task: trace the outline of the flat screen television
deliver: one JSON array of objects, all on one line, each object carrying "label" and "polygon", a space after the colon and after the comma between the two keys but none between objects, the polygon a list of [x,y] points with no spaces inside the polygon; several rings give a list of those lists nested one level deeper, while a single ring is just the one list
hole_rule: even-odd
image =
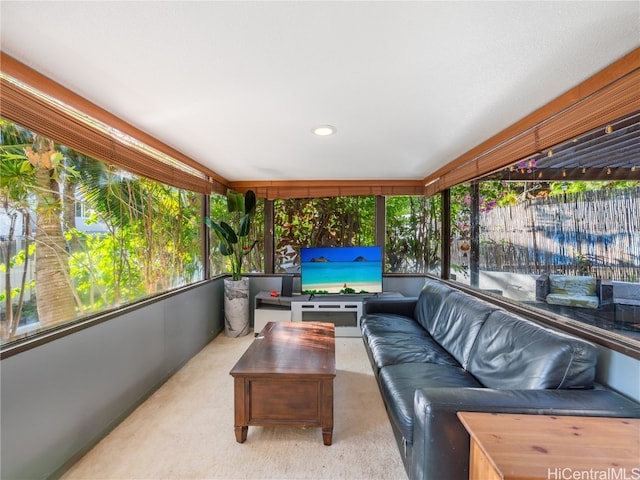
[{"label": "flat screen television", "polygon": [[301,247],[301,287],[302,293],[315,294],[334,293],[382,293],[382,250],[380,246],[349,246],[347,247]]}]

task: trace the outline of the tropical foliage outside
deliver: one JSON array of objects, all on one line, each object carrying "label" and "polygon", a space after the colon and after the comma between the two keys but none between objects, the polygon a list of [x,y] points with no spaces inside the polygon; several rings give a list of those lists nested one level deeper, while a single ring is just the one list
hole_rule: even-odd
[{"label": "tropical foliage outside", "polygon": [[[575,274],[585,273],[622,281],[636,281],[639,275],[632,273],[618,273],[614,266],[624,266],[628,271],[640,268],[628,245],[615,249],[611,239],[597,230],[608,229],[611,237],[631,238],[639,232],[625,231],[633,222],[619,222],[594,211],[594,204],[603,203],[595,197],[609,196],[603,209],[617,209],[616,197],[638,196],[640,181],[509,182],[497,179],[490,179],[478,182],[478,221],[481,268],[514,273],[538,274],[552,272]],[[307,246],[373,245],[375,241],[374,232],[375,210],[374,197],[338,197],[310,199],[289,199],[276,202],[275,219],[276,272],[297,272],[299,248]],[[428,198],[418,196],[402,196],[386,197],[385,273],[425,273],[440,274],[441,244],[441,195]],[[451,188],[451,247],[452,273],[468,278],[472,219],[471,184],[463,184]],[[559,219],[531,226],[524,219],[543,215],[542,209],[560,208],[571,223],[560,236],[553,229],[559,228]],[[536,235],[551,237],[543,251],[529,246]],[[580,222],[573,217],[585,218],[584,209],[590,209],[590,223]],[[506,226],[497,219],[509,211],[511,216]],[[599,248],[608,250],[609,258],[591,253]],[[637,202],[622,209],[628,214],[638,209]],[[538,257],[545,257],[546,261],[534,261]],[[599,268],[607,264],[608,269]]]},{"label": "tropical foliage outside", "polygon": [[[241,260],[242,264],[241,271],[254,273],[264,271],[264,259],[262,243],[264,224],[264,199],[256,199],[255,211],[252,215],[248,233],[243,239],[247,245],[251,245],[256,244],[251,249],[247,249]],[[238,219],[236,217],[238,212],[229,212],[228,204],[228,200],[226,196],[214,194],[210,196],[210,218],[220,222],[224,222],[232,226],[236,224]],[[219,274],[233,272],[233,258],[229,255],[223,255],[222,248],[223,243],[216,239],[215,235],[211,235],[212,239],[212,248],[210,254],[211,270],[213,274]]]},{"label": "tropical foliage outside", "polygon": [[[277,201],[275,205],[275,232],[276,272],[294,272],[298,271],[300,247],[317,246],[362,246],[375,244],[375,198],[371,196],[304,199],[290,199]],[[429,199],[416,196],[386,196],[386,208],[385,273],[423,273],[436,271],[439,267],[440,221],[440,195]]]},{"label": "tropical foliage outside", "polygon": [[289,199],[276,201],[274,206],[275,214],[274,226],[275,264],[276,272],[295,272],[300,263],[299,254],[300,248],[314,246],[350,246],[373,245],[375,240],[374,233],[375,201],[373,196],[363,197],[341,197],[306,199]]},{"label": "tropical foliage outside", "polygon": [[[1,276],[1,337],[3,343],[21,337],[25,326],[37,325],[36,330],[47,329],[202,279],[203,275],[200,248],[200,196],[133,175],[96,160],[6,121],[1,120],[0,180]],[[83,211],[82,226],[76,224],[78,211]]]},{"label": "tropical foliage outside", "polygon": [[437,195],[428,199],[420,196],[405,196],[387,197],[386,202],[386,243],[385,247],[386,271],[393,273],[430,273],[439,275],[440,269],[441,219],[441,196]]},{"label": "tropical foliage outside", "polygon": [[[133,175],[0,119],[0,333],[2,343],[100,313],[204,278],[201,247],[202,222],[200,195]],[[622,245],[621,250],[612,250],[609,232],[596,231],[601,225],[616,224],[618,238],[636,239],[638,227],[631,218],[640,201],[640,182],[519,182],[490,178],[478,182],[478,217],[481,269],[533,275],[552,268],[575,274],[583,273],[637,283],[640,253]],[[373,196],[278,200],[274,202],[275,273],[297,272],[301,246],[375,245],[376,201]],[[427,199],[420,196],[385,197],[385,273],[441,273],[441,194]],[[542,254],[528,246],[537,233],[521,220],[542,209],[561,208],[565,217],[588,216],[576,206],[593,204],[604,203],[605,219],[591,212],[588,222],[573,221],[577,229],[550,242],[543,254],[554,262],[536,263]],[[468,279],[472,208],[470,184],[451,188],[451,273]],[[243,272],[264,272],[264,201],[259,198],[248,237],[259,241],[244,259]],[[212,274],[231,272],[229,256],[221,255],[220,244],[213,238],[209,258]],[[227,197],[211,194],[209,217],[228,222]],[[604,256],[591,254],[600,238],[604,240],[610,264],[617,263],[622,273],[617,278],[614,269],[603,270]],[[631,214],[619,218],[606,213],[621,205]],[[549,238],[554,234],[551,230],[541,232]]]}]

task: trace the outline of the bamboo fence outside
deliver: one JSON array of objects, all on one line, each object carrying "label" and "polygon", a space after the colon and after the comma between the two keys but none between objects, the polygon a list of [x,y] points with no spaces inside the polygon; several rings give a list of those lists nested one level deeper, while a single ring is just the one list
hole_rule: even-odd
[{"label": "bamboo fence outside", "polygon": [[[551,197],[531,199],[521,204],[496,208],[480,215],[480,269],[536,275],[546,273],[558,273],[572,275],[591,275],[599,278],[630,282],[640,282],[640,187],[629,189],[616,188],[568,194]],[[463,252],[453,251],[452,261],[462,265],[466,264]]]}]

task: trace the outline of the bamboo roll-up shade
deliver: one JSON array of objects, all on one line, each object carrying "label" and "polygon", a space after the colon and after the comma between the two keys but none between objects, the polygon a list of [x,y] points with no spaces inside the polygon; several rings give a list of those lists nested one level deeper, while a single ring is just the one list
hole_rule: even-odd
[{"label": "bamboo roll-up shade", "polygon": [[227,182],[196,162],[107,112],[0,51],[3,76],[0,86],[0,114],[7,119],[89,156],[139,175],[177,187],[205,193],[227,189],[219,187]]},{"label": "bamboo roll-up shade", "polygon": [[537,130],[541,141],[545,144],[542,149],[549,148],[580,134],[607,124],[632,113],[640,110],[640,68],[617,81],[607,88],[576,104],[565,112],[562,118],[555,118],[541,125]]},{"label": "bamboo roll-up shade", "polygon": [[254,190],[257,196],[272,200],[277,199],[300,198],[317,198],[343,196],[393,195],[424,195],[424,188],[420,181],[359,181],[286,181],[264,182],[232,182],[231,187],[236,190],[243,191],[250,188]]},{"label": "bamboo roll-up shade", "polygon": [[166,163],[157,160],[135,147],[120,142],[107,133],[93,128],[82,120],[71,115],[55,105],[35,95],[3,77],[0,81],[0,113],[2,117],[86,155],[136,174],[176,187],[206,194],[211,192],[211,184],[207,178],[192,175]]},{"label": "bamboo roll-up shade", "polygon": [[[110,162],[113,152],[113,140],[96,132],[87,125],[71,117],[66,116],[48,106],[44,101],[39,98],[28,95],[22,89],[1,77],[0,82],[0,115],[4,118],[20,125],[46,137],[54,140],[88,155]],[[83,148],[86,143],[87,147]]]},{"label": "bamboo roll-up shade", "polygon": [[475,179],[501,169],[599,127],[640,110],[640,49],[637,49],[565,94],[539,109],[486,142],[453,161],[446,167],[425,178],[425,195],[430,196],[449,187]]}]

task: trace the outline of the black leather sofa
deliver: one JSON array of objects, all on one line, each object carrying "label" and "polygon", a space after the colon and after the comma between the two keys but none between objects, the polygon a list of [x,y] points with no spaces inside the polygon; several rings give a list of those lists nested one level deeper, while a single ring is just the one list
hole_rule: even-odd
[{"label": "black leather sofa", "polygon": [[640,404],[594,382],[598,351],[594,344],[523,318],[436,280],[428,279],[418,298],[383,297],[364,300],[361,327],[364,341],[408,476],[412,480],[462,480],[468,478],[469,436],[456,416],[457,411],[474,411],[531,414],[602,416],[640,418]]}]

